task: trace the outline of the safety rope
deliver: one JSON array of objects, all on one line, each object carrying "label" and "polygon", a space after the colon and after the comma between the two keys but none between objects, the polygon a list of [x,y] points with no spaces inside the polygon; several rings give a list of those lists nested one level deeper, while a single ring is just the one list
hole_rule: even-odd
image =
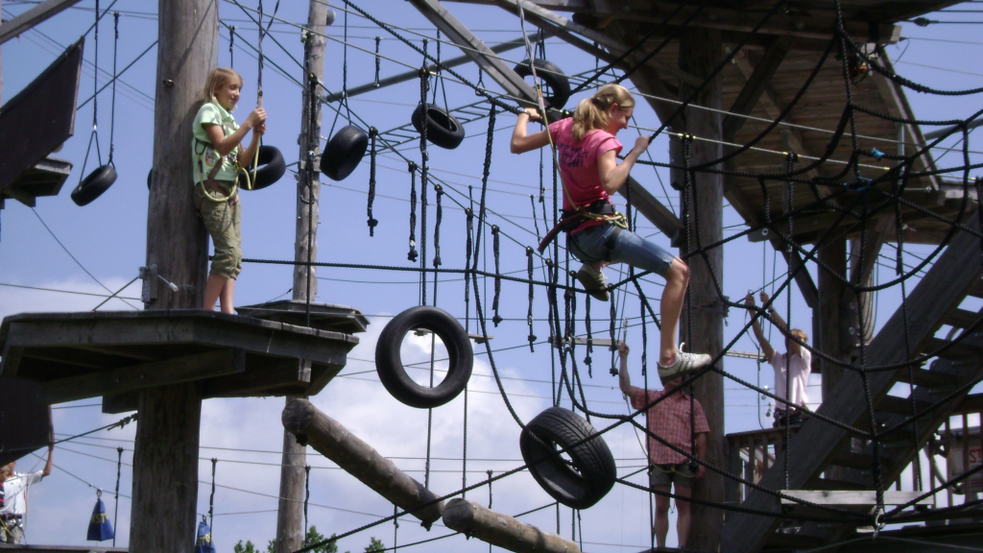
[{"label": "safety rope", "polygon": [[[124,447],[117,447],[118,458],[117,461],[117,477],[115,486],[114,503],[114,509],[113,528],[118,528],[118,508],[119,490],[121,477],[122,455],[124,451]],[[116,547],[116,536],[114,531],[113,540],[113,547]]]},{"label": "safety rope", "polygon": [[376,171],[377,165],[376,158],[377,154],[376,145],[376,141],[378,134],[378,130],[374,127],[369,127],[370,151],[370,163],[367,210],[369,233],[370,237],[374,236],[374,230],[378,222],[373,216],[373,204],[375,199],[376,189]]}]

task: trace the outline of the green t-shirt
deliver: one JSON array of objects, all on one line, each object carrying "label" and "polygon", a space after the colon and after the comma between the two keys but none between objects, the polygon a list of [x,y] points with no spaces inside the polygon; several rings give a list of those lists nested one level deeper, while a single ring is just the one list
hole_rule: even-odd
[{"label": "green t-shirt", "polygon": [[[221,126],[225,136],[234,133],[239,127],[232,115],[216,102],[206,102],[199,110],[195,118],[193,126],[192,154],[194,183],[200,182],[206,178],[214,166],[219,157],[215,150],[211,147],[211,142],[205,130],[204,124],[213,124]],[[224,157],[221,168],[215,176],[216,180],[234,181],[237,175],[236,160],[239,151],[238,147]]]}]

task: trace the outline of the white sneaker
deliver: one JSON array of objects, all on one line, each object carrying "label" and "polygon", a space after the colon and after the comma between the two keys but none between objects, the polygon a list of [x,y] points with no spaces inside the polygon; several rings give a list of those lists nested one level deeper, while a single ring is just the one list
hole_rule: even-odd
[{"label": "white sneaker", "polygon": [[683,350],[685,343],[681,343],[678,348],[674,362],[668,366],[664,366],[660,363],[657,363],[659,376],[663,383],[664,383],[677,377],[686,375],[695,371],[709,364],[712,360],[711,355],[685,352]]}]

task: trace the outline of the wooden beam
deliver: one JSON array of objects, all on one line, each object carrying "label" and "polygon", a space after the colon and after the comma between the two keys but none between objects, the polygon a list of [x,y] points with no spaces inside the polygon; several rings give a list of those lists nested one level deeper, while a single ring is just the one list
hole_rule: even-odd
[{"label": "wooden beam", "polygon": [[0,45],[9,40],[32,28],[36,25],[50,18],[67,9],[81,0],[48,0],[39,4],[18,16],[8,21],[0,26]]},{"label": "wooden beam", "polygon": [[537,96],[534,89],[520,76],[503,62],[499,57],[457,19],[437,0],[408,0],[415,7],[453,42],[461,47],[465,54],[472,59],[511,96],[531,106],[536,104]]},{"label": "wooden beam", "polygon": [[723,136],[725,141],[732,141],[737,131],[745,123],[746,118],[741,116],[751,113],[783,60],[794,43],[794,37],[783,36],[775,38],[755,67],[751,75],[747,77],[747,82],[735,100],[723,122]]},{"label": "wooden beam", "polygon": [[663,204],[637,181],[629,175],[625,186],[621,187],[618,191],[622,196],[627,198],[630,192],[632,207],[636,209],[647,219],[651,222],[666,236],[674,241],[682,230],[683,226],[679,218],[667,207]]},{"label": "wooden beam", "polygon": [[[324,101],[330,103],[347,97],[349,98],[396,84],[414,79],[419,79],[419,70],[415,69],[380,79],[376,82],[369,83],[348,89],[346,94],[342,92],[338,92],[325,96]],[[525,46],[525,41],[522,37],[493,46],[488,49],[497,54]],[[456,67],[474,61],[471,56],[464,55],[447,60],[441,60],[441,66],[448,68]],[[542,38],[548,38],[552,33],[540,29],[539,34],[529,38],[533,43],[537,42]],[[438,70],[436,64],[427,65],[434,71]]]},{"label": "wooden beam", "polygon": [[[965,297],[966,290],[983,274],[979,254],[979,239],[966,233],[958,233],[925,276],[911,292],[907,300],[908,339],[915,351],[935,332],[945,314]],[[830,455],[848,434],[847,430],[826,423],[814,417],[806,420],[785,451],[779,455],[774,467],[782,467],[784,455],[791,451],[796,462],[790,463],[787,484],[783,470],[769,470],[760,483],[766,489],[800,489],[824,468]],[[861,377],[853,371],[846,371],[839,385],[829,397],[825,397],[817,413],[852,426],[867,414]],[[729,514],[724,528],[721,551],[757,551],[778,519],[741,512]],[[877,334],[868,349],[867,366],[889,366],[906,362],[904,313],[899,309]],[[896,380],[894,371],[877,371],[866,374],[871,397],[875,400],[886,394]],[[753,490],[742,505],[750,511],[757,509],[778,514],[781,508],[770,494]],[[971,229],[980,223],[978,212],[969,223]]]},{"label": "wooden beam", "polygon": [[392,461],[378,453],[375,449],[351,433],[343,426],[323,413],[305,399],[294,399],[283,409],[282,418],[283,427],[296,436],[298,442],[306,443],[397,506],[409,512],[423,521],[423,525],[429,529],[433,522],[441,518],[444,508],[443,501],[436,501],[437,496],[418,482],[397,468]]},{"label": "wooden beam", "polygon": [[[761,91],[758,102],[765,111],[768,117],[775,121],[780,116],[786,107],[772,86],[765,81],[761,86]],[[787,126],[782,129],[787,131],[788,148],[800,155],[816,157],[805,145],[801,132],[798,128]],[[750,82],[756,69],[748,58],[747,52],[738,52],[733,59],[740,73]],[[821,175],[814,169],[805,174],[812,179]],[[783,120],[787,123],[794,123],[789,116]]]},{"label": "wooden beam", "polygon": [[448,502],[443,514],[443,521],[446,526],[463,534],[468,537],[475,537],[490,544],[519,553],[580,553],[579,547],[573,542],[552,533],[545,532],[534,526],[521,522],[510,516],[493,511],[474,502],[458,497]]},{"label": "wooden beam", "polygon": [[240,349],[222,349],[205,353],[117,369],[94,372],[79,376],[50,381],[43,384],[42,397],[45,401],[52,404],[93,397],[119,393],[237,373],[245,372],[245,351]]}]

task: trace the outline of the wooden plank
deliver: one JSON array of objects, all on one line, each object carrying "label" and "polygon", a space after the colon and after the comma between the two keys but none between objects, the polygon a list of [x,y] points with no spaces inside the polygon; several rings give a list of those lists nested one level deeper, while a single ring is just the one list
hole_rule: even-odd
[{"label": "wooden plank", "polygon": [[[908,416],[913,416],[911,398],[905,398],[889,395],[887,395],[880,400],[875,407],[878,412],[885,412]],[[922,412],[932,405],[931,403],[915,401],[915,407],[918,412]]]},{"label": "wooden plank", "polygon": [[511,96],[520,100],[525,100],[527,105],[535,106],[537,96],[534,89],[510,67],[500,60],[498,56],[458,20],[437,0],[407,0],[451,40],[462,48],[463,52],[472,59]]},{"label": "wooden plank", "polygon": [[394,463],[332,419],[316,408],[307,399],[294,399],[283,409],[282,420],[284,428],[296,436],[299,442],[308,444],[334,462],[340,467],[397,506],[410,512],[422,521],[424,526],[429,529],[433,522],[441,518],[445,506],[432,492],[397,468]]},{"label": "wooden plank", "polygon": [[8,21],[0,26],[0,45],[9,40],[32,28],[38,24],[54,16],[76,4],[80,0],[46,0],[18,16]]},{"label": "wooden plank", "polygon": [[[941,256],[910,294],[907,301],[909,339],[915,347],[927,340],[940,324],[945,313],[964,298],[965,290],[983,275],[980,264],[978,239],[965,233],[958,233]],[[781,471],[768,471],[761,483],[767,489],[800,488],[824,467],[829,456],[847,435],[847,431],[824,423],[819,418],[809,418],[792,441],[791,448],[795,453],[795,463],[790,463],[789,485],[785,487]],[[753,551],[759,548],[777,520],[738,512],[728,516],[723,532],[722,551]],[[866,412],[866,403],[861,399],[863,387],[858,374],[847,371],[840,385],[820,406],[818,413],[851,425],[857,422]],[[904,320],[899,309],[886,323],[867,349],[869,366],[884,366],[906,362]],[[881,398],[895,382],[893,371],[878,371],[866,375],[873,398]],[[778,513],[779,507],[770,495],[754,490],[749,495],[744,507]],[[979,225],[979,213],[972,217],[972,225]],[[782,466],[784,453],[780,453],[776,466]]]},{"label": "wooden plank", "polygon": [[[877,505],[876,491],[856,490],[824,490],[820,491],[806,490],[782,490],[782,493],[794,499],[782,497],[780,502],[784,505],[801,505],[795,499],[822,505]],[[883,491],[883,501],[885,505],[900,505],[907,504],[924,494],[920,491]],[[934,495],[918,500],[917,505],[935,505]]]},{"label": "wooden plank", "polygon": [[241,372],[245,370],[245,350],[223,349],[206,353],[117,369],[100,371],[78,376],[43,383],[42,398],[49,403],[60,403],[68,401],[204,379]]},{"label": "wooden plank", "polygon": [[964,329],[973,326],[980,319],[981,315],[971,311],[957,308],[950,313],[944,320],[945,324]]},{"label": "wooden plank", "polygon": [[455,498],[448,502],[443,514],[443,521],[446,526],[463,534],[468,537],[475,537],[490,544],[519,553],[580,553],[579,547],[573,542],[553,533],[545,532],[534,526],[521,522],[510,516],[493,511],[474,502],[461,498]]},{"label": "wooden plank", "polygon": [[921,368],[911,368],[910,373],[908,368],[897,371],[897,381],[904,383],[914,384],[917,386],[922,386],[940,391],[949,390],[955,386],[957,379],[951,375],[935,371],[928,370]]},{"label": "wooden plank", "polygon": [[964,341],[958,342],[950,342],[940,338],[932,337],[924,342],[924,346],[920,349],[920,353],[928,353],[935,352],[944,347],[948,346],[946,350],[938,354],[940,357],[957,361],[966,361],[977,362],[983,359],[983,349],[977,347]]},{"label": "wooden plank", "polygon": [[652,223],[667,237],[673,242],[680,236],[683,226],[679,218],[644,187],[629,175],[625,185],[618,189],[618,193],[627,198],[630,193],[632,207]]}]

